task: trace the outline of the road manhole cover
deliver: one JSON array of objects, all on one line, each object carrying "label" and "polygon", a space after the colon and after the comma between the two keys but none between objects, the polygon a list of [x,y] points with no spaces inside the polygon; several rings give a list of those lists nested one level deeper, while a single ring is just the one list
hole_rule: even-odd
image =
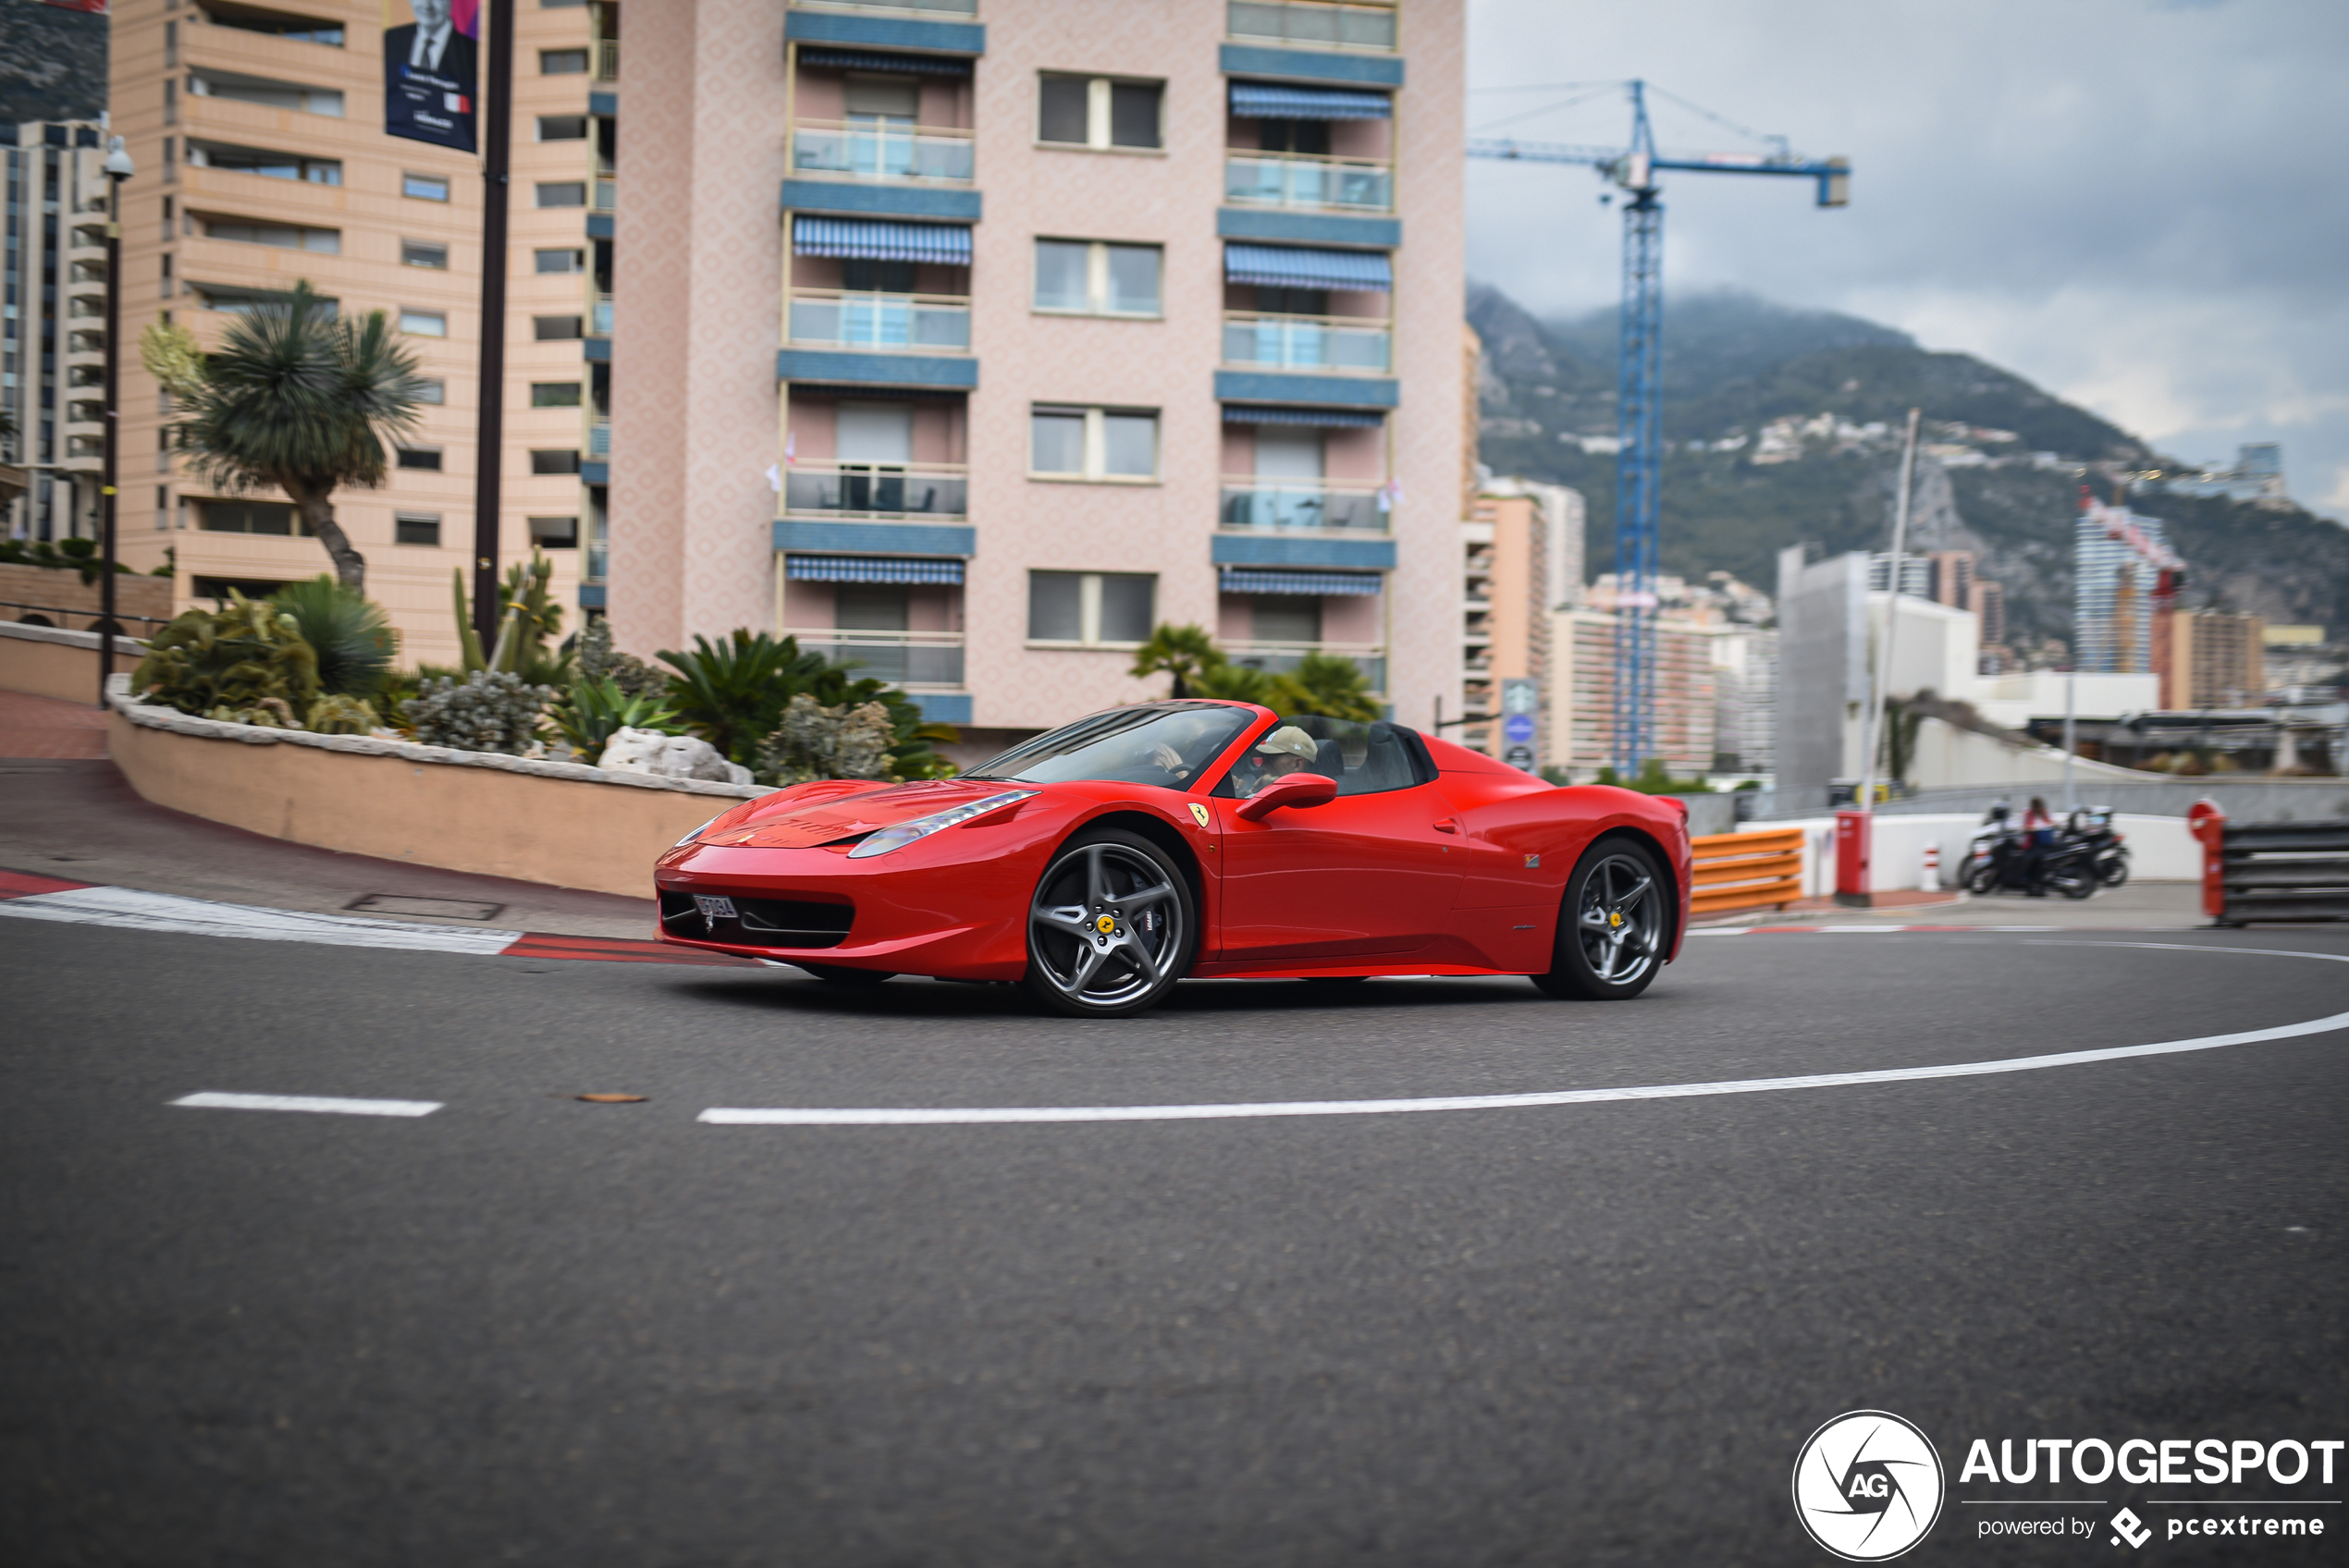
[{"label": "road manhole cover", "polygon": [[506,906],[499,903],[461,900],[378,893],[362,896],[344,906],[351,912],[416,918],[487,921],[498,915]]}]

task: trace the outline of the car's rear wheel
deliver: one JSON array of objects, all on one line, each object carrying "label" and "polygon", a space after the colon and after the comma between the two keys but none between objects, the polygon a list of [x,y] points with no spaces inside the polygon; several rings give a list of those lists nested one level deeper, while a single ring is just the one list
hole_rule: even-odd
[{"label": "car's rear wheel", "polygon": [[1569,878],[1561,909],[1551,972],[1531,977],[1543,992],[1557,998],[1603,1000],[1628,999],[1644,992],[1663,964],[1668,949],[1672,917],[1672,893],[1652,851],[1627,837],[1602,839],[1586,851]]},{"label": "car's rear wheel", "polygon": [[1121,829],[1101,828],[1081,833],[1059,849],[1037,887],[1028,916],[1027,987],[1041,1007],[1069,1016],[1111,1017],[1138,1012],[1161,999],[1187,968],[1194,945],[1195,913],[1188,884],[1171,856],[1147,839]]}]

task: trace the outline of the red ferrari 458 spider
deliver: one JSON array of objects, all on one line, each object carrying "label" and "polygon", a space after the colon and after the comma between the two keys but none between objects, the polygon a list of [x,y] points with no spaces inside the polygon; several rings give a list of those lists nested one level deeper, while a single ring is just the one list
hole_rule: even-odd
[{"label": "red ferrari 458 spider", "polygon": [[841,780],[800,784],[741,804],[689,835],[656,864],[662,937],[669,942],[787,962],[838,985],[874,985],[897,974],[1024,984],[1044,1008],[1078,1016],[1115,1016],[1150,1007],[1184,976],[1350,979],[1381,974],[1525,974],[1550,996],[1609,999],[1637,997],[1679,949],[1691,878],[1685,809],[1678,801],[1605,787],[1556,788],[1470,750],[1388,723],[1283,716],[1249,704],[1174,700],[1101,712],[1032,740],[955,778],[899,784]]}]

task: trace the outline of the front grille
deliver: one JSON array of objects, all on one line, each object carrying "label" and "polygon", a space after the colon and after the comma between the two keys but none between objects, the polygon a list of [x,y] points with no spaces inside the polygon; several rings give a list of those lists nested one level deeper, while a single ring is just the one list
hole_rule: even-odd
[{"label": "front grille", "polygon": [[837,947],[846,940],[854,919],[853,904],[796,900],[755,899],[731,895],[738,918],[706,925],[692,894],[664,891],[659,894],[660,917],[664,926],[677,936],[735,944],[805,949]]}]

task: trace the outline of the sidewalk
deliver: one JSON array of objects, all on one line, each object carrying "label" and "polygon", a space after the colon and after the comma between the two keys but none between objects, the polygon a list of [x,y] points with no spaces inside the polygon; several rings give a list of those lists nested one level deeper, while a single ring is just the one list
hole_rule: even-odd
[{"label": "sidewalk", "polygon": [[223,902],[325,914],[349,913],[444,928],[510,927],[560,936],[647,938],[655,932],[655,904],[649,896],[639,900],[353,855],[279,840],[156,806],[138,797],[106,756],[105,720],[98,709],[0,690],[0,868]]}]

